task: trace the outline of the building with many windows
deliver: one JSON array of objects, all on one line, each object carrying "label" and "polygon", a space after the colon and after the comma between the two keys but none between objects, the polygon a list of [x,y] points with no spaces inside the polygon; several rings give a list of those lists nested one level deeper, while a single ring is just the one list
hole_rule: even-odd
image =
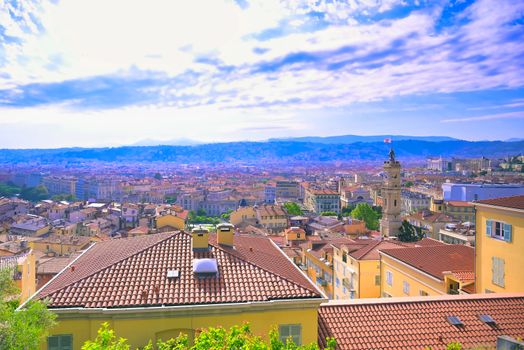
[{"label": "building with many windows", "polygon": [[524,196],[515,196],[479,201],[474,203],[476,211],[476,225],[477,229],[476,242],[476,274],[477,278],[476,289],[477,293],[504,292],[524,292],[524,279],[521,274],[524,269]]},{"label": "building with many windows", "polygon": [[446,201],[473,201],[491,199],[500,197],[511,196],[524,195],[524,185],[520,184],[503,184],[481,183],[442,183],[443,199]]},{"label": "building with many windows", "polygon": [[406,297],[449,294],[458,294],[464,292],[473,292],[473,285],[475,280],[474,271],[474,248],[463,245],[449,245],[433,240],[427,240],[427,243],[423,242],[424,245],[397,249],[385,249],[380,251],[380,264],[381,296],[386,297]]},{"label": "building with many windows", "polygon": [[371,298],[380,298],[380,264],[379,249],[392,249],[404,247],[399,242],[386,240],[358,239],[354,241],[333,243],[334,289],[334,295],[333,299],[339,300],[346,299]]},{"label": "building with many windows", "polygon": [[305,205],[307,209],[315,213],[320,214],[324,212],[334,212],[338,214],[340,211],[340,197],[338,192],[333,190],[327,189],[318,189],[308,188],[305,193]]}]

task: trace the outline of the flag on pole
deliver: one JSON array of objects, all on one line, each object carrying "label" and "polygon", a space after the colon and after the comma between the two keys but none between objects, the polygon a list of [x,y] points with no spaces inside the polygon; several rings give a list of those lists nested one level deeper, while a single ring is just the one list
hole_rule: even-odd
[{"label": "flag on pole", "polygon": [[390,138],[385,138],[384,141],[384,143],[392,143],[392,139]]}]

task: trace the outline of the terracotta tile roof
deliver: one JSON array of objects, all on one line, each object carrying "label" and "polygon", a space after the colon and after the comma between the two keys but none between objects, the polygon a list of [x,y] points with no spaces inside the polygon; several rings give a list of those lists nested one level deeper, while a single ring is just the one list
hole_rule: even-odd
[{"label": "terracotta tile roof", "polygon": [[457,220],[443,213],[438,213],[432,212],[428,210],[422,210],[420,211],[407,216],[409,217],[408,218],[414,219],[419,221],[431,223],[441,223],[456,222]]},{"label": "terracotta tile roof", "polygon": [[470,282],[475,280],[475,275],[474,271],[453,271],[452,274],[455,278],[463,282]]},{"label": "terracotta tile roof", "polygon": [[[157,305],[175,305],[229,303],[265,301],[278,299],[321,298],[321,294],[281,251],[268,238],[235,236],[235,248],[217,246],[214,235],[210,237],[210,250],[205,252],[193,252],[191,245],[191,234],[183,232],[171,232],[98,243],[88,250],[73,263],[74,269],[70,268],[63,272],[40,291],[36,298],[49,298],[51,308],[75,307],[95,308],[138,307]],[[217,276],[203,278],[193,275],[193,258],[217,258],[219,271]],[[179,270],[179,277],[175,279],[167,279],[167,270]]]},{"label": "terracotta tile roof", "polygon": [[468,294],[474,294],[475,292],[475,283],[471,283],[461,288],[462,291]]},{"label": "terracotta tile roof", "polygon": [[472,207],[472,206],[471,202],[465,201],[446,201],[447,205],[450,205],[456,207]]},{"label": "terracotta tile roof", "polygon": [[463,273],[467,271],[474,272],[474,248],[463,245],[437,245],[435,246],[427,246],[413,247],[398,249],[389,249],[381,250],[381,253],[388,255],[432,276],[442,280],[444,272],[452,272],[459,271]]},{"label": "terracotta tile roof", "polygon": [[503,197],[492,199],[485,200],[481,200],[473,203],[477,204],[484,204],[503,207],[519,209],[524,209],[524,194],[519,196]]},{"label": "terracotta tile roof", "polygon": [[[509,295],[499,294],[474,295],[450,295],[434,297],[405,298],[364,299],[342,302],[332,302],[320,305],[318,318],[319,322],[318,340],[321,347],[325,346],[325,337],[335,337],[338,349],[423,349],[430,347],[435,350],[446,348],[446,344],[456,341],[461,343],[463,347],[468,349],[484,346],[494,349],[497,336],[506,335],[513,337],[521,337],[524,333],[524,294]],[[457,316],[464,323],[463,327],[452,326],[447,320],[447,316]],[[491,326],[481,321],[479,316],[488,313],[495,321],[497,326]]]},{"label": "terracotta tile roof", "polygon": [[68,257],[62,256],[53,257],[37,265],[37,274],[56,274],[63,270],[63,269],[77,257],[81,254],[79,253],[75,253]]}]

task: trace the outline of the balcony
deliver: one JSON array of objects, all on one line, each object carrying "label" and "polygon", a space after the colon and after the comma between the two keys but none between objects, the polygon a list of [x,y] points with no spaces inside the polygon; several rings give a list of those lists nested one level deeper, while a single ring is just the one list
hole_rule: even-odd
[{"label": "balcony", "polygon": [[317,277],[316,279],[316,283],[321,286],[324,287],[325,287],[329,284],[328,283],[325,279],[321,277]]},{"label": "balcony", "polygon": [[343,278],[342,281],[343,286],[347,288],[347,289],[351,291],[355,290],[354,287],[353,283],[352,283],[350,278]]}]

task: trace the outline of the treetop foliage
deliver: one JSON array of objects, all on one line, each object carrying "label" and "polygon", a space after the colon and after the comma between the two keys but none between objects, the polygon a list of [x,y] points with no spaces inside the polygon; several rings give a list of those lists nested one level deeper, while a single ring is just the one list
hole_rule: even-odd
[{"label": "treetop foliage", "polygon": [[[189,340],[187,335],[182,333],[175,339],[163,340],[158,340],[155,345],[151,340],[145,347],[136,350],[189,350],[230,349],[261,350],[320,350],[317,344],[313,343],[306,345],[297,345],[290,338],[284,343],[279,339],[279,335],[275,328],[271,330],[269,336],[269,342],[264,341],[261,337],[254,335],[251,331],[248,323],[238,326],[234,326],[229,329],[223,327],[209,328],[204,330],[196,336],[193,346],[189,344]],[[130,350],[131,348],[126,339],[117,337],[107,322],[102,324],[95,341],[88,341],[83,345],[82,350]],[[327,341],[328,346],[324,349],[334,350],[336,346],[336,341],[332,338],[328,338]]]}]

